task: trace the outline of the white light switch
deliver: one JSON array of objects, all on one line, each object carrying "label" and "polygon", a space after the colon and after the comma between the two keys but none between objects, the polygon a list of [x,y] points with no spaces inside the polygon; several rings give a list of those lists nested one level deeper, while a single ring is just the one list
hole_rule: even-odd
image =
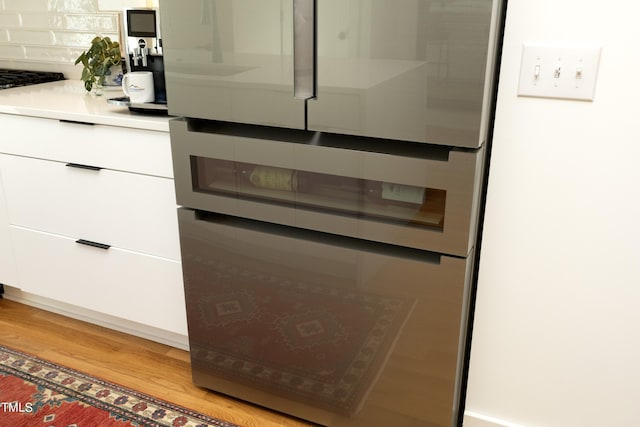
[{"label": "white light switch", "polygon": [[592,101],[594,97],[601,51],[601,47],[537,45],[527,43],[523,48],[518,95],[524,96]]}]

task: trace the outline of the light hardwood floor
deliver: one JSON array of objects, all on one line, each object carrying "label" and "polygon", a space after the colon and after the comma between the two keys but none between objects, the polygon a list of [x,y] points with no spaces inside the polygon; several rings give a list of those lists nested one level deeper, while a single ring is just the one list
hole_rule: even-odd
[{"label": "light hardwood floor", "polygon": [[208,391],[192,384],[188,352],[55,314],[5,299],[0,299],[0,344],[7,346],[80,371],[148,394],[167,401],[246,427],[273,427],[278,426],[307,427],[311,424]]}]

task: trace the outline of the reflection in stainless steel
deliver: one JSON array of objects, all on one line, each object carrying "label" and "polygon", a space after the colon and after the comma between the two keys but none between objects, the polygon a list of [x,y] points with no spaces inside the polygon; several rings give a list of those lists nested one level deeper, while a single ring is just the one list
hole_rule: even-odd
[{"label": "reflection in stainless steel", "polygon": [[[277,126],[457,146],[478,147],[484,142],[483,115],[488,114],[482,101],[487,92],[487,66],[490,62],[493,0],[455,1],[429,0],[324,0],[317,3],[317,91],[311,100],[294,100],[293,0],[218,0],[204,3],[212,19],[187,32],[169,27],[165,28],[165,51],[167,77],[175,93],[171,94],[173,115]],[[179,2],[166,2],[162,8],[182,22],[201,22],[203,5],[190,6]],[[239,73],[209,72],[213,64],[244,71]],[[304,109],[305,101],[308,106],[308,123],[294,111]]]},{"label": "reflection in stainless steel", "polygon": [[224,258],[218,253],[216,257],[206,261],[194,254],[187,254],[188,274],[185,279],[191,284],[188,297],[198,310],[191,314],[191,360],[198,368],[299,401],[344,415],[354,415],[360,408],[374,384],[413,305],[412,299],[377,294],[356,289],[335,287],[291,278],[285,267],[267,264],[264,269]]},{"label": "reflection in stainless steel", "polygon": [[402,419],[399,425],[447,425],[454,399],[454,384],[459,331],[461,327],[463,287],[466,261],[429,256],[393,254],[378,254],[379,247],[349,239],[328,236],[316,241],[289,229],[257,224],[248,225],[237,219],[182,210],[179,214],[182,252],[194,381],[198,384],[260,404],[266,404],[277,398],[281,410],[325,425],[358,427],[387,426],[392,419]]}]

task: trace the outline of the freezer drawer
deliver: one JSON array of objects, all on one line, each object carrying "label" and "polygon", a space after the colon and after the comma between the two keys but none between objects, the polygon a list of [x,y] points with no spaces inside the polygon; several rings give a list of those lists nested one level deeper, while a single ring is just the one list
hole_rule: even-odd
[{"label": "freezer drawer", "polygon": [[466,327],[468,259],[443,256],[432,253],[196,211],[181,208],[179,214],[184,278],[193,375],[196,384],[328,426],[369,427],[399,425],[426,426],[451,426],[455,421],[459,388],[461,352]]},{"label": "freezer drawer", "polygon": [[391,141],[241,125],[175,119],[170,122],[176,189],[179,204],[187,207],[382,242],[462,256],[466,256],[472,246],[476,228],[477,196],[484,151]]}]

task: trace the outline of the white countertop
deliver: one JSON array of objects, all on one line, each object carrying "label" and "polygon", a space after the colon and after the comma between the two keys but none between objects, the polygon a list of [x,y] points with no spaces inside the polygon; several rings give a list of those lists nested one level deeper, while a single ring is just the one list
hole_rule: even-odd
[{"label": "white countertop", "polygon": [[156,116],[130,112],[127,107],[108,104],[106,99],[124,96],[120,89],[106,90],[102,96],[91,95],[85,91],[82,80],[64,80],[56,82],[0,90],[0,113],[65,120],[157,131],[169,132],[168,116]]}]

